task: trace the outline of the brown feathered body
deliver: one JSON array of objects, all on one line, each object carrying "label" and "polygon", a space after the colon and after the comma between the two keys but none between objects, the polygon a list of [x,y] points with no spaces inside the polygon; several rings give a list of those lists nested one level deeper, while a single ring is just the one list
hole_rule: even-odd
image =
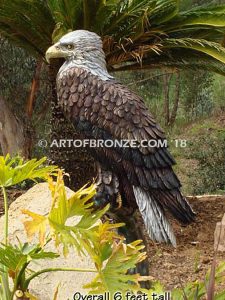
[{"label": "brown feathered body", "polygon": [[[193,220],[194,213],[180,191],[180,183],[172,168],[175,162],[165,145],[158,147],[90,147],[89,150],[105,171],[109,171],[104,183],[110,185],[114,180],[115,195],[118,191],[122,197],[122,207],[139,207],[149,234],[153,240],[170,242],[175,245],[175,239],[170,226],[165,215],[165,210],[171,212],[173,216],[181,222],[187,224]],[[59,102],[66,115],[80,132],[82,139],[106,140],[135,140],[139,142],[144,140],[161,141],[161,146],[165,140],[164,133],[147,109],[142,99],[136,94],[112,78],[105,81],[85,68],[73,66],[60,72],[57,79],[57,90]]]}]

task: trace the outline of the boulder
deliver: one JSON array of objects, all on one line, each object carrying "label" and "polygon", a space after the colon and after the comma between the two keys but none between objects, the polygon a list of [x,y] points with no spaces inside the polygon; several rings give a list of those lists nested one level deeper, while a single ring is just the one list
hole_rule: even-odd
[{"label": "boulder", "polygon": [[[41,300],[52,300],[58,284],[60,283],[58,296],[57,300],[72,300],[74,293],[78,291],[83,294],[87,294],[87,290],[83,289],[83,285],[88,283],[94,278],[94,273],[63,272],[52,272],[43,274],[33,280],[30,285],[30,292]],[[26,242],[27,238],[22,221],[26,218],[20,213],[23,208],[39,214],[45,214],[49,212],[51,201],[51,195],[47,183],[40,183],[31,188],[24,194],[15,200],[11,205],[9,211],[9,239],[12,244],[17,244],[17,238],[22,242]],[[52,260],[39,260],[31,264],[30,268],[34,270],[39,270],[44,268],[55,267],[83,268],[86,269],[95,268],[89,257],[81,257],[74,251],[71,252],[66,259],[61,253],[59,258]],[[49,251],[56,252],[53,241],[45,248]],[[4,221],[4,217],[0,217],[0,228],[3,228]],[[72,195],[73,191],[66,187],[67,196]],[[0,236],[0,240],[3,240],[3,234],[1,230]],[[37,240],[31,242],[37,242]]]}]

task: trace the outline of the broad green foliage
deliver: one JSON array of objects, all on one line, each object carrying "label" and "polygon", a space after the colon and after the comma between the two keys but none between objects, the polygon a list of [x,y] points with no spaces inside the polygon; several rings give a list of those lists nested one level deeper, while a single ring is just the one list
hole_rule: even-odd
[{"label": "broad green foliage", "polygon": [[54,258],[58,257],[58,255],[54,253],[50,252],[46,252],[39,246],[41,245],[30,245],[27,243],[24,244],[19,246],[5,245],[1,245],[0,250],[0,263],[7,267],[10,274],[13,279],[21,269],[25,262],[26,263],[33,259],[37,259]]},{"label": "broad green foliage", "polygon": [[[25,220],[24,225],[29,238],[32,238],[35,234],[39,235],[40,244],[33,245],[28,243],[16,245],[6,243],[0,245],[0,296],[2,300],[12,300],[14,296],[18,297],[25,296],[32,300],[38,300],[35,296],[29,294],[28,290],[30,282],[36,277],[46,272],[69,271],[95,272],[96,276],[90,283],[85,286],[91,293],[103,293],[106,291],[113,293],[119,291],[123,294],[129,291],[137,292],[141,290],[151,296],[152,292],[163,293],[163,286],[159,283],[153,283],[150,290],[141,289],[139,283],[141,281],[150,279],[136,274],[127,274],[127,270],[135,268],[136,264],[146,258],[146,253],[142,251],[143,247],[142,243],[138,240],[128,244],[124,244],[124,238],[118,235],[115,230],[124,224],[112,224],[108,222],[100,223],[99,218],[107,211],[108,207],[98,212],[93,211],[93,205],[91,199],[95,193],[95,185],[91,185],[83,188],[76,192],[71,197],[67,198],[64,184],[62,171],[58,170],[56,182],[49,176],[49,172],[55,174],[57,168],[53,167],[51,169],[42,167],[42,172],[40,167],[43,163],[44,159],[39,161],[35,166],[33,160],[26,162],[32,171],[28,173],[24,162],[18,158],[13,159],[1,157],[1,179],[3,191],[9,183],[18,182],[19,179],[9,180],[9,173],[14,178],[18,172],[18,166],[21,166],[26,175],[17,178],[28,178],[32,179],[37,178],[39,173],[40,178],[48,178],[49,186],[52,197],[52,204],[48,215],[43,216],[27,211],[22,211],[31,220]],[[215,259],[210,270],[207,274],[204,282],[200,282],[188,283],[183,289],[176,289],[172,291],[173,300],[199,300],[204,299],[208,294],[208,299],[223,300],[225,295],[225,291],[221,291],[215,295],[214,291],[215,285],[224,282],[225,277],[225,263],[220,264],[216,269]],[[81,255],[89,255],[94,262],[95,268],[86,270],[75,268],[54,268],[42,269],[35,272],[29,269],[29,265],[33,261],[41,259],[53,259],[59,256],[57,253],[45,251],[44,246],[53,239],[56,243],[56,246],[62,245],[64,250],[65,255],[74,248],[79,251]],[[52,299],[56,300],[60,287],[59,285]],[[13,291],[9,287],[9,277],[13,282]],[[78,216],[78,220],[74,221],[73,216]],[[13,167],[16,171],[12,172]]]},{"label": "broad green foliage", "polygon": [[[160,67],[164,65],[186,68],[196,65],[201,68],[224,74],[224,63],[225,49],[219,44],[223,41],[225,26],[225,5],[203,6],[195,7],[185,11],[180,11],[179,0],[84,0],[48,0],[44,1],[30,0],[18,0],[12,1],[0,0],[0,33],[24,48],[27,48],[30,52],[43,57],[46,49],[68,31],[79,29],[87,29],[95,32],[102,36],[108,66],[111,70],[135,69],[141,66],[149,67]],[[129,61],[129,66],[125,65]]]},{"label": "broad green foliage", "polygon": [[7,245],[1,245],[0,250],[0,264],[8,269],[1,269],[1,272],[8,272],[9,276],[13,279],[15,286],[20,286],[23,290],[23,288],[27,289],[26,282],[23,277],[24,275],[24,268],[28,266],[31,261],[42,259],[53,259],[58,257],[59,255],[55,253],[51,252],[47,252],[43,250],[43,248],[39,245],[30,245],[27,243],[17,246]]},{"label": "broad green foliage", "polygon": [[[46,179],[50,174],[55,175],[57,168],[54,166],[44,166],[45,158],[38,160],[34,159],[25,162],[22,158],[18,157],[12,158],[8,155],[6,157],[0,156],[0,186],[3,194],[5,214],[4,231],[4,243],[0,248],[0,298],[3,300],[11,300],[18,287],[26,289],[25,272],[31,260],[45,258],[53,258],[57,256],[52,253],[44,252],[42,248],[39,245],[31,246],[27,244],[21,245],[19,247],[13,246],[8,243],[8,226],[9,222],[8,217],[8,202],[6,188],[23,182],[28,179],[33,180],[42,179]],[[9,285],[9,276],[12,277],[14,284],[14,288],[11,292]]]},{"label": "broad green foliage", "polygon": [[44,162],[47,162],[45,157],[39,160],[33,159],[28,161],[24,161],[23,158],[18,157],[12,158],[8,155],[6,156],[0,156],[0,187],[9,187],[15,185],[24,181],[28,179],[32,180],[41,179],[46,179],[47,175],[48,174],[56,172],[57,168],[54,166],[43,166]]},{"label": "broad green foliage", "polygon": [[[96,265],[98,266],[99,273],[93,281],[84,287],[91,289],[91,293],[97,294],[101,294],[105,292],[105,291],[109,291],[113,294],[119,291],[125,292],[129,290],[136,291],[140,290],[140,287],[137,281],[145,279],[138,274],[132,275],[126,274],[128,269],[135,268],[137,262],[141,261],[146,258],[146,253],[140,252],[144,247],[141,243],[141,241],[136,241],[130,244],[126,245],[122,241],[118,243],[114,242],[113,248],[110,244],[102,245],[101,254],[100,258],[102,258],[100,264]],[[133,285],[129,288],[128,281]]]},{"label": "broad green foliage", "polygon": [[[134,291],[140,289],[139,281],[146,279],[138,274],[129,275],[127,272],[130,268],[135,268],[136,264],[146,258],[146,253],[141,251],[144,247],[140,241],[136,241],[130,244],[125,244],[122,237],[117,234],[115,229],[124,224],[110,224],[109,222],[101,223],[99,220],[107,211],[109,207],[96,211],[93,210],[93,203],[90,201],[95,193],[95,185],[81,189],[68,198],[66,195],[62,172],[59,171],[56,183],[49,177],[49,184],[52,195],[52,205],[48,216],[42,216],[26,211],[22,212],[32,219],[24,222],[28,236],[32,237],[35,233],[39,234],[40,243],[45,243],[44,236],[48,236],[48,232],[47,227],[50,227],[51,237],[55,240],[56,246],[63,245],[63,250],[65,257],[71,248],[75,248],[80,254],[90,256],[95,264],[97,274],[95,279],[85,287],[93,292],[98,293],[109,291],[113,293],[117,291],[125,292],[130,289]],[[70,220],[75,216],[79,217],[79,221]]]},{"label": "broad green foliage", "polygon": [[[37,300],[33,295],[29,294],[28,290],[30,282],[36,277],[47,272],[67,271],[96,272],[96,278],[86,287],[90,290],[95,291],[101,290],[113,292],[117,290],[124,292],[128,290],[140,290],[139,281],[147,279],[138,274],[128,275],[127,272],[130,268],[134,268],[137,263],[142,261],[146,257],[146,253],[142,252],[143,246],[140,241],[136,241],[130,244],[124,244],[124,238],[117,234],[116,229],[124,224],[112,224],[108,222],[101,223],[100,218],[105,214],[109,207],[108,206],[101,210],[94,211],[91,199],[95,194],[95,185],[91,185],[83,188],[76,192],[71,197],[67,198],[63,178],[63,172],[55,167],[42,166],[46,159],[35,160],[35,159],[25,162],[19,157],[13,158],[7,157],[0,157],[0,180],[4,198],[5,210],[5,243],[0,245],[0,298],[3,300],[13,300],[15,295],[19,300],[20,297],[25,296],[32,300]],[[30,220],[24,220],[24,225],[29,239],[32,239],[35,234],[38,234],[40,243],[35,245],[28,243],[16,245],[12,245],[8,240],[8,208],[6,188],[19,183],[27,179],[34,180],[38,178],[48,180],[52,198],[52,204],[48,215],[41,215],[25,210],[22,211]],[[57,247],[62,244],[65,257],[70,250],[76,250],[82,255],[89,255],[92,259],[95,265],[95,269],[65,268],[60,267],[43,269],[35,271],[29,269],[30,263],[36,260],[43,259],[53,259],[59,256],[57,253],[44,251],[44,247],[53,239]],[[13,290],[9,285],[9,277],[13,282]],[[55,182],[49,174],[58,176]],[[59,288],[58,287],[53,298],[56,300]],[[79,217],[75,221],[71,218],[75,216]]]},{"label": "broad green foliage", "polygon": [[[41,243],[44,244],[44,237],[46,233],[46,223],[50,226],[53,231],[54,237],[56,241],[56,245],[63,244],[64,248],[64,252],[65,256],[69,252],[69,247],[75,245],[79,252],[83,252],[84,250],[83,246],[87,246],[88,242],[84,236],[106,211],[108,207],[104,211],[92,212],[91,208],[93,204],[89,201],[95,195],[95,186],[93,185],[85,189],[81,189],[68,199],[67,198],[63,180],[63,173],[60,171],[55,184],[51,178],[49,178],[49,184],[52,195],[52,205],[48,216],[41,216],[28,211],[24,211],[22,212],[32,218],[32,221],[25,221],[25,227],[29,236],[32,237],[35,232],[39,232],[39,238]],[[80,216],[81,218],[79,222],[74,226],[70,226],[66,225],[70,218],[75,216]],[[80,238],[83,237],[83,240]]]}]

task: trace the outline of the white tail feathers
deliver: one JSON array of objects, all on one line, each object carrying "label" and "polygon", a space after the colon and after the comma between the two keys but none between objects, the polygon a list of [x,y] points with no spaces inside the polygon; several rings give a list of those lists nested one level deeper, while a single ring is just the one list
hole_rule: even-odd
[{"label": "white tail feathers", "polygon": [[146,227],[148,233],[151,239],[158,242],[162,242],[171,243],[176,248],[176,239],[171,226],[163,212],[161,208],[150,194],[150,193],[142,189],[141,187],[133,186],[133,189],[137,204],[139,208]]}]

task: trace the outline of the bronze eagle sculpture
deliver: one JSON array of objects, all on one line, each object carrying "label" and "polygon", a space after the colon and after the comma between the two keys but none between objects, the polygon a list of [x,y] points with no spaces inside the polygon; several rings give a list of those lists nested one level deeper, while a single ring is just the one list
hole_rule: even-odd
[{"label": "bronze eagle sculpture", "polygon": [[[170,243],[176,246],[176,240],[171,226],[167,219],[165,212],[169,212],[181,223],[187,224],[194,220],[194,213],[187,201],[180,191],[181,184],[172,168],[175,162],[168,150],[164,133],[146,107],[142,99],[136,94],[120,83],[107,72],[105,57],[101,38],[95,33],[84,30],[76,30],[65,35],[54,45],[49,48],[46,53],[46,58],[48,62],[53,58],[64,58],[65,60],[58,73],[56,81],[58,101],[66,116],[73,124],[80,133],[83,139],[107,141],[136,141],[137,147],[124,147],[116,145],[108,148],[104,143],[97,147],[89,147],[89,150],[99,164],[96,202],[99,201],[99,205],[110,203],[112,207],[116,207],[119,194],[122,200],[122,208],[139,208],[145,225],[150,238],[156,241]],[[150,140],[156,142],[154,147],[147,144]]]}]

